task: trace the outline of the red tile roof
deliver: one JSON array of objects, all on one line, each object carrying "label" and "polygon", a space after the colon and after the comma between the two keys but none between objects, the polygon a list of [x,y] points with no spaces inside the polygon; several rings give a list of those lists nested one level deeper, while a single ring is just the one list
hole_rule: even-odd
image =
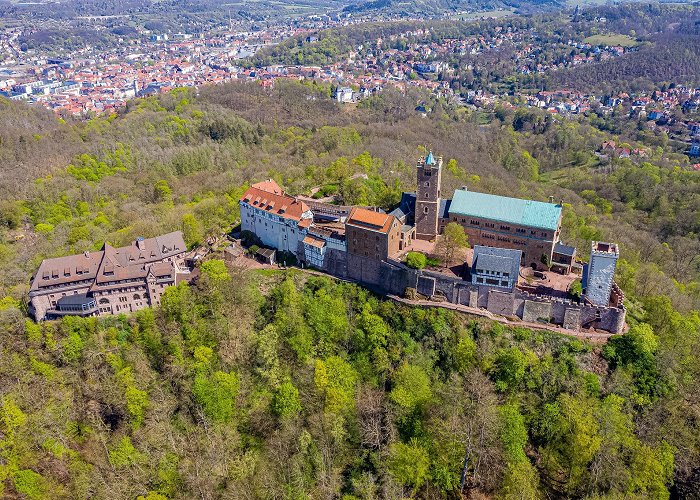
[{"label": "red tile roof", "polygon": [[239,200],[248,204],[255,208],[290,219],[301,221],[301,215],[309,210],[307,205],[284,193],[276,182],[270,180],[252,185]]},{"label": "red tile roof", "polygon": [[313,236],[308,235],[303,239],[303,243],[306,244],[319,248],[321,248],[325,245],[325,241],[321,239],[313,237]]}]

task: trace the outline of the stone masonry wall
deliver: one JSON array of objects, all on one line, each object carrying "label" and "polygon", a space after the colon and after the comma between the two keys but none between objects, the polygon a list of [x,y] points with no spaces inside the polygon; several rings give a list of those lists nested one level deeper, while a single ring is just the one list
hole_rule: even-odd
[{"label": "stone masonry wall", "polygon": [[402,262],[393,261],[381,263],[377,278],[368,284],[381,293],[403,295],[407,288],[416,288],[418,292],[427,295],[432,292],[432,297],[442,297],[449,302],[485,309],[492,313],[510,317],[515,316],[529,322],[537,322],[546,319],[553,324],[572,330],[591,327],[615,333],[622,333],[626,312],[624,308],[613,308],[579,304],[570,300],[534,295],[518,290],[508,292],[485,286],[477,286],[458,278],[427,270],[418,271],[407,267]]}]

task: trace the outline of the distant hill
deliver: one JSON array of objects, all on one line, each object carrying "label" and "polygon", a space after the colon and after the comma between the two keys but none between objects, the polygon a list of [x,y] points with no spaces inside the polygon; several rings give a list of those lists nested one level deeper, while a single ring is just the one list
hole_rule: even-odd
[{"label": "distant hill", "polygon": [[550,6],[555,8],[564,4],[556,0],[426,0],[370,0],[349,5],[344,8],[342,12],[357,14],[381,13],[394,14],[407,14],[439,15],[452,12],[457,13],[468,11],[490,10],[497,8],[521,8],[528,11],[532,6]]}]

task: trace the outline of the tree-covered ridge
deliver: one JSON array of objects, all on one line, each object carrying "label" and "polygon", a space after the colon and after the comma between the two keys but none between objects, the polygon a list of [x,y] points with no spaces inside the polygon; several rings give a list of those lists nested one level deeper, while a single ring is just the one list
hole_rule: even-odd
[{"label": "tree-covered ridge", "polygon": [[[313,37],[298,35],[273,46],[263,48],[246,62],[257,67],[277,64],[319,66],[341,63],[354,54],[359,63],[343,69],[361,76],[368,70],[358,61],[368,61],[378,75],[395,65],[434,62],[445,63],[437,75],[424,75],[419,77],[445,82],[457,93],[465,96],[468,91],[484,90],[497,95],[518,92],[536,93],[541,90],[574,90],[587,93],[617,93],[623,91],[651,90],[665,83],[697,84],[700,64],[698,22],[700,14],[697,6],[686,4],[629,4],[589,7],[576,13],[560,11],[486,20],[364,23],[323,30]],[[623,38],[639,49],[614,58],[562,69],[554,69],[571,61],[572,56],[594,56],[603,45],[584,45],[597,37],[601,40]],[[472,42],[471,50],[451,50],[446,44],[455,40]],[[414,80],[420,76],[414,73],[406,75]],[[429,55],[423,55],[421,49],[427,49]]]},{"label": "tree-covered ridge", "polygon": [[221,260],[203,263],[201,278],[194,287],[183,284],[166,291],[160,308],[125,317],[77,319],[39,325],[23,319],[19,310],[9,306],[0,313],[6,343],[0,354],[0,379],[2,383],[0,469],[4,494],[18,493],[30,498],[129,498],[248,497],[343,498],[456,497],[459,490],[503,497],[538,498],[546,495],[668,497],[673,480],[683,488],[699,452],[697,421],[682,418],[691,415],[699,367],[690,358],[700,344],[700,320],[696,314],[681,317],[659,298],[645,319],[602,349],[568,337],[473,321],[445,310],[410,308],[385,301],[356,286],[304,274],[228,271]]}]

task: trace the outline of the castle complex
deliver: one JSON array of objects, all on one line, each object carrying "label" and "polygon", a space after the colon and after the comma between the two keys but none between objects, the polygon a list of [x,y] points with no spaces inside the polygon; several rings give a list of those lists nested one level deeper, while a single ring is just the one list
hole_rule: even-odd
[{"label": "castle complex", "polygon": [[[624,329],[625,312],[622,293],[613,280],[617,251],[617,245],[593,241],[590,264],[583,269],[583,297],[579,300],[564,293],[540,293],[528,283],[522,270],[539,273],[551,270],[568,277],[583,267],[576,260],[576,249],[560,242],[562,211],[562,204],[519,199],[469,191],[466,187],[456,190],[451,199],[444,198],[441,191],[442,159],[430,153],[416,164],[417,188],[415,193],[403,193],[399,205],[388,214],[376,208],[331,205],[302,199],[286,194],[276,182],[269,180],[252,185],[241,198],[241,230],[256,235],[265,247],[293,254],[300,263],[365,285],[381,293],[402,294],[411,289],[430,298],[486,309],[491,312],[528,321],[549,322],[571,329],[593,328],[619,333]],[[411,249],[416,240],[435,241],[450,221],[462,225],[474,249],[472,261],[463,277],[432,271],[410,269],[401,262],[401,256]]]},{"label": "castle complex", "polygon": [[[276,252],[293,255],[299,264],[365,285],[379,293],[401,295],[411,292],[433,300],[452,302],[531,322],[553,323],[568,329],[592,328],[617,333],[624,331],[625,311],[622,292],[613,280],[618,254],[617,244],[592,241],[589,263],[583,266],[576,260],[576,249],[560,242],[562,205],[493,195],[470,191],[466,187],[456,190],[451,198],[443,198],[441,190],[442,158],[430,154],[417,163],[417,192],[403,193],[399,205],[389,213],[373,207],[332,205],[289,195],[272,179],[254,184],[240,197],[241,233],[257,240],[263,247],[258,254],[271,263]],[[57,318],[66,315],[102,315],[128,312],[158,304],[165,288],[191,276],[184,262],[186,248],[180,231],[149,239],[138,238],[130,247],[114,248],[106,243],[101,251],[44,260],[30,284],[30,311],[37,320]],[[454,222],[463,227],[473,248],[471,259],[458,274],[408,268],[401,260],[414,247],[430,245],[442,234],[446,225]],[[581,272],[583,294],[579,300],[568,293],[568,285],[576,278]],[[561,275],[565,288],[546,285],[557,280]]]}]

